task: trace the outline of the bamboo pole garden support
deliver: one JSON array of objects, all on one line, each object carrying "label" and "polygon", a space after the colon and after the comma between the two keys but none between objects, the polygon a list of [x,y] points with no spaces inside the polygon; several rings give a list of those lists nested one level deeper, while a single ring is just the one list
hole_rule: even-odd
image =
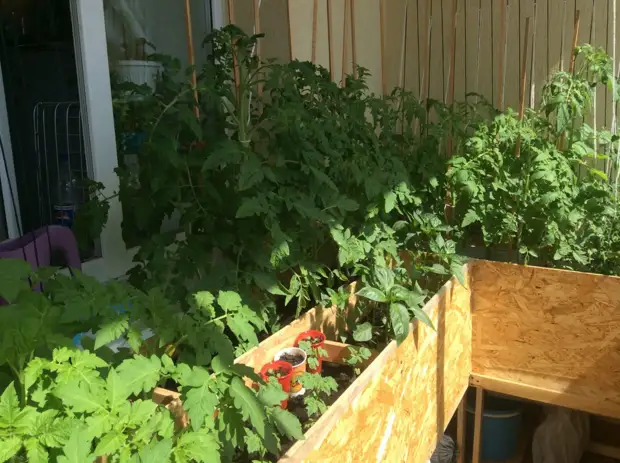
[{"label": "bamboo pole garden support", "polygon": [[401,47],[401,56],[399,78],[399,87],[404,88],[406,80],[405,81],[406,73],[406,66],[407,44],[407,28],[408,16],[409,0],[406,0],[403,18],[403,37]]},{"label": "bamboo pole garden support", "polygon": [[481,453],[481,440],[482,424],[484,400],[484,391],[482,387],[476,387],[476,397],[474,421],[473,449],[472,463],[480,463]]},{"label": "bamboo pole garden support", "polygon": [[332,22],[333,18],[333,0],[326,0],[327,4],[327,24],[328,46],[329,64],[330,76],[333,81],[334,78],[334,70],[333,37],[333,26]]},{"label": "bamboo pole garden support", "polygon": [[509,0],[501,0],[500,7],[501,42],[500,45],[500,57],[498,65],[498,83],[497,108],[503,111],[504,107],[504,89],[505,81],[507,41],[507,12]]},{"label": "bamboo pole garden support", "polygon": [[[261,34],[260,6],[261,0],[254,0],[253,4],[254,22],[254,34]],[[258,39],[256,45],[256,55],[260,63],[261,55],[261,39]],[[259,101],[261,97],[263,89],[263,84],[261,81],[257,86],[257,94]]]},{"label": "bamboo pole garden support", "polygon": [[537,21],[538,9],[537,0],[534,0],[533,9],[533,28],[532,47],[530,65],[530,92],[529,107],[534,108],[535,104],[536,84],[535,79],[536,75],[535,71],[536,55],[537,31]]},{"label": "bamboo pole garden support", "polygon": [[[236,53],[235,54],[234,47],[235,43],[233,40],[233,60],[234,78],[235,88],[238,95],[240,85],[239,70],[239,66]],[[227,4],[228,8],[228,22],[232,25],[236,23],[235,12],[234,7],[233,0],[228,0]]]},{"label": "bamboo pole garden support", "polygon": [[380,0],[379,8],[380,22],[380,42],[381,64],[381,76],[382,94],[385,95],[387,94],[386,62],[385,36],[386,4],[387,0]]},{"label": "bamboo pole garden support", "polygon": [[286,5],[286,10],[288,29],[288,33],[289,55],[289,60],[292,61],[294,57],[293,48],[293,40],[292,33],[293,35],[291,20],[291,8],[290,4],[291,0],[287,0]]},{"label": "bamboo pole garden support", "polygon": [[352,61],[353,77],[357,79],[357,60],[356,37],[356,20],[355,22],[356,15],[356,11],[355,6],[356,0],[350,0],[350,10],[351,32],[351,55]]},{"label": "bamboo pole garden support", "polygon": [[188,53],[188,61],[189,65],[192,69],[191,78],[191,83],[193,88],[194,102],[195,102],[194,111],[196,118],[200,118],[200,112],[198,104],[197,74],[195,67],[195,58],[191,17],[191,11],[190,0],[185,0],[184,11],[185,16],[186,34]]},{"label": "bamboo pole garden support", "polygon": [[[530,17],[527,17],[525,24],[525,35],[524,40],[521,73],[520,99],[519,116],[519,123],[522,123],[524,116],[527,82],[527,61],[530,30]],[[516,143],[515,154],[516,157],[520,157],[521,145],[521,137],[519,136]]]},{"label": "bamboo pole garden support", "polygon": [[349,35],[348,24],[350,4],[350,0],[344,0],[343,30],[342,60],[341,83],[342,87],[346,86],[345,85],[348,56],[347,44],[347,40]]},{"label": "bamboo pole garden support", "polygon": [[317,39],[318,14],[318,0],[314,0],[313,9],[312,35],[312,41],[311,60],[313,64],[316,64]]}]

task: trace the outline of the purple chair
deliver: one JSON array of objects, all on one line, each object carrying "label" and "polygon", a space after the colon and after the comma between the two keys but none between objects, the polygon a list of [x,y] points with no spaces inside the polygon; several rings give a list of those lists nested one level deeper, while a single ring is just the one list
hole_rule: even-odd
[{"label": "purple chair", "polygon": [[[81,262],[77,242],[73,233],[69,228],[57,225],[50,225],[24,235],[18,238],[8,240],[0,243],[0,258],[9,258],[26,260],[32,266],[33,270],[41,267],[50,266],[52,254],[55,251],[61,252],[67,265],[72,268],[81,270]],[[36,290],[40,290],[40,285],[37,285]],[[0,306],[2,302],[0,299]]]}]

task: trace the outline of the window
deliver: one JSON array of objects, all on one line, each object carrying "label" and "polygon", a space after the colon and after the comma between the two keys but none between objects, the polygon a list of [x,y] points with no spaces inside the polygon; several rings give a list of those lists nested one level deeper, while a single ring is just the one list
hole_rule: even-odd
[{"label": "window", "polygon": [[[60,160],[61,141],[66,141],[64,158],[73,163],[72,172],[81,162],[84,175],[105,185],[107,196],[118,190],[119,182],[114,170],[118,163],[110,81],[111,62],[113,68],[123,61],[139,60],[148,44],[152,44],[158,53],[175,55],[187,64],[187,50],[184,3],[177,0],[64,0],[68,8],[68,23],[49,34],[72,30],[73,61],[62,64],[67,68],[74,67],[76,82],[69,82],[66,94],[54,96],[52,109],[41,106],[36,113],[37,102],[31,101],[17,109],[24,120],[30,114],[32,139],[18,133],[11,118],[11,97],[16,95],[13,88],[7,88],[7,65],[0,54],[0,68],[4,68],[0,76],[0,133],[4,147],[4,163],[0,164],[0,180],[4,210],[4,219],[9,237],[18,236],[20,229],[29,230],[53,220],[49,205],[51,192],[47,190],[46,206],[41,201],[40,190],[38,197],[32,194],[33,186],[45,184],[53,174],[40,175],[19,167],[19,163],[43,150],[46,144],[36,150],[36,119],[43,114],[64,121],[64,125],[60,123],[39,124],[40,132],[51,127],[64,136],[52,138],[51,146]],[[134,251],[125,245],[121,234],[122,208],[118,200],[111,200],[109,218],[100,238],[97,256],[83,263],[84,271],[103,280],[120,276],[130,267]],[[190,0],[195,50],[199,51],[204,36],[210,31],[212,22],[217,28],[223,26],[224,12],[222,0]],[[39,13],[30,26],[32,31],[40,31],[42,26],[51,22],[51,17],[43,16],[42,11],[58,15],[60,1],[42,0],[18,2],[25,9],[31,6]],[[79,113],[74,131],[70,126],[76,105]],[[56,42],[68,43],[66,35],[57,37]],[[40,65],[37,75],[50,77]],[[17,214],[12,207],[11,191],[14,192]],[[49,103],[43,88],[40,102]],[[33,218],[29,213],[34,210],[42,210],[41,214]],[[48,3],[54,10],[45,10],[42,3]],[[18,32],[24,32],[29,24],[22,25]],[[34,177],[46,177],[38,182],[33,182]],[[0,15],[0,21],[5,21],[8,15]],[[130,41],[131,34],[147,37],[135,37]],[[76,95],[71,94],[71,89],[77,89]],[[197,55],[196,60],[199,65],[201,57]],[[74,155],[75,150],[85,156]],[[77,144],[67,139],[78,139]],[[49,69],[55,69],[52,62]]]}]

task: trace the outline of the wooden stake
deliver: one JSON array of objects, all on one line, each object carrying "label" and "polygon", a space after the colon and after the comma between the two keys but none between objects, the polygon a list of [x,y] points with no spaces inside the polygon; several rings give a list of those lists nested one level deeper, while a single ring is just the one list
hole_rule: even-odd
[{"label": "wooden stake", "polygon": [[190,67],[192,67],[191,82],[193,89],[195,103],[194,110],[195,115],[198,119],[200,117],[200,113],[198,105],[197,75],[195,68],[195,59],[191,18],[191,11],[190,0],[185,0],[185,13],[186,33],[186,37],[188,45],[188,62]]},{"label": "wooden stake", "polygon": [[[233,41],[233,60],[234,82],[237,93],[240,86],[239,68],[236,54],[234,49],[235,41]],[[235,24],[236,19],[235,16],[235,12],[233,2],[233,0],[228,0],[227,4],[228,6],[228,20],[230,25]]]},{"label": "wooden stake", "polygon": [[235,24],[235,12],[233,2],[234,4],[233,0],[229,0],[227,1],[228,11],[228,20],[229,24]]},{"label": "wooden stake", "polygon": [[561,53],[560,60],[560,71],[563,72],[564,70],[565,43],[566,28],[567,0],[564,0],[563,16],[562,27],[561,38],[560,55]]},{"label": "wooden stake", "polygon": [[[612,57],[613,75],[616,76],[616,57],[617,51],[616,47],[617,37],[617,0],[612,0]],[[614,99],[613,92],[612,95],[612,134],[617,134],[617,105]],[[606,164],[605,173],[610,177],[611,172],[612,158],[614,153],[610,153]],[[615,83],[612,87],[612,92],[615,90]]]},{"label": "wooden stake", "polygon": [[[254,0],[253,4],[254,20],[254,34],[261,34],[260,8],[260,0]],[[256,45],[256,55],[260,63],[261,55],[261,39],[258,39]],[[259,99],[262,95],[263,88],[263,84],[261,81],[257,86],[257,95]]]},{"label": "wooden stake", "polygon": [[453,104],[454,100],[455,92],[455,76],[456,54],[457,29],[458,11],[458,0],[453,0],[452,34],[450,57],[448,79],[448,92],[446,98],[448,106],[449,105]]},{"label": "wooden stake", "polygon": [[316,64],[317,37],[318,15],[318,0],[314,0],[313,11],[312,39],[312,47],[311,60],[313,64]]},{"label": "wooden stake", "polygon": [[[529,42],[530,26],[530,17],[527,17],[525,24],[525,33],[523,49],[523,53],[521,71],[520,103],[519,112],[519,122],[522,122],[524,115],[525,104],[527,84],[527,59]],[[516,157],[520,157],[521,143],[521,137],[518,137],[516,144],[515,155]]]},{"label": "wooden stake", "polygon": [[[480,54],[481,46],[481,29],[482,7],[482,0],[479,0],[478,15],[477,41],[477,46],[476,69],[476,84],[475,82],[476,93],[480,94],[479,81],[480,76],[480,72],[481,52]],[[477,97],[477,101],[479,101],[479,97]]]},{"label": "wooden stake", "polygon": [[483,416],[484,394],[484,390],[478,386],[476,389],[476,401],[475,408],[474,425],[473,446],[473,450],[472,463],[480,463],[481,451],[481,442],[482,420]]},{"label": "wooden stake", "polygon": [[334,78],[334,67],[333,44],[333,31],[332,24],[333,10],[332,12],[333,5],[332,0],[327,0],[327,21],[328,43],[329,65],[330,74],[332,81]]},{"label": "wooden stake", "polygon": [[467,394],[465,394],[462,399],[459,405],[457,413],[457,439],[458,459],[457,463],[466,463],[466,425],[467,421],[466,416],[467,398]]},{"label": "wooden stake", "polygon": [[504,110],[504,89],[505,77],[504,75],[506,67],[507,27],[507,0],[501,0],[500,7],[501,38],[502,42],[500,44],[500,59],[498,65],[498,84],[497,109]]},{"label": "wooden stake", "polygon": [[578,9],[575,13],[574,24],[574,29],[573,34],[571,54],[572,58],[571,59],[569,71],[571,74],[575,72],[575,63],[576,57],[574,51],[577,46],[579,37],[580,23],[580,12]]},{"label": "wooden stake", "polygon": [[405,84],[406,70],[406,56],[407,34],[407,24],[408,14],[409,0],[406,0],[405,4],[405,8],[403,20],[403,36],[401,52],[401,65],[399,81],[399,87],[404,88]]},{"label": "wooden stake", "polygon": [[385,39],[385,32],[386,0],[380,0],[380,34],[381,68],[381,74],[382,90],[383,96],[387,94],[386,62]]},{"label": "wooden stake", "polygon": [[535,72],[536,50],[537,24],[537,1],[535,0],[534,1],[533,30],[532,47],[530,67],[530,94],[529,107],[534,109],[535,103],[535,88],[536,84],[535,79]]},{"label": "wooden stake", "polygon": [[350,0],[351,30],[351,48],[352,62],[353,74],[354,78],[357,78],[357,64],[356,41],[356,27],[355,20],[356,16],[355,11],[355,6],[356,0]]},{"label": "wooden stake", "polygon": [[294,56],[293,51],[292,27],[291,25],[290,4],[291,0],[287,0],[286,5],[286,9],[288,28],[289,32],[288,36],[289,46],[289,57],[290,61],[292,61]]},{"label": "wooden stake", "polygon": [[348,26],[348,19],[349,14],[350,0],[344,0],[343,30],[343,37],[342,60],[342,65],[341,84],[344,88],[346,77],[346,72],[347,68],[348,60],[347,40],[349,35]]},{"label": "wooden stake", "polygon": [[424,52],[424,58],[421,83],[420,96],[420,100],[423,105],[425,105],[429,94],[430,84],[430,55],[431,49],[432,27],[432,0],[427,0],[426,5],[426,46]]}]

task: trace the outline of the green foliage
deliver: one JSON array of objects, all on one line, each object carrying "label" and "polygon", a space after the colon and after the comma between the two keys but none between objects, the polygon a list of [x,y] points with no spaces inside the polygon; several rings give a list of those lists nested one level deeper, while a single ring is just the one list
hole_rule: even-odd
[{"label": "green foliage", "polygon": [[300,380],[303,386],[306,390],[304,397],[304,404],[309,417],[317,417],[323,414],[327,410],[327,406],[324,401],[329,395],[338,390],[338,385],[335,380],[335,379],[329,376],[322,376],[319,374],[305,373],[301,376]]}]

